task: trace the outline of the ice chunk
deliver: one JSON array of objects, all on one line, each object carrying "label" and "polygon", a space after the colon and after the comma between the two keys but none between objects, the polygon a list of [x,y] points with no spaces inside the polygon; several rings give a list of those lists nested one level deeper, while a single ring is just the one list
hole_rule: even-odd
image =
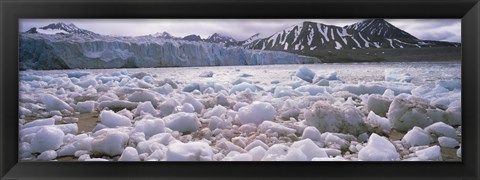
[{"label": "ice chunk", "polygon": [[424,130],[418,127],[413,127],[413,129],[407,132],[402,139],[402,142],[409,145],[410,146],[418,146],[429,145],[432,141],[432,139],[428,133]]},{"label": "ice chunk", "polygon": [[236,85],[246,82],[244,83],[249,83],[250,84],[254,82],[251,81],[243,78],[239,78],[237,79],[231,82],[233,83],[230,84],[235,85]]},{"label": "ice chunk", "polygon": [[213,157],[213,152],[211,148],[207,143],[203,142],[191,142],[187,143],[174,143],[168,146],[168,149],[166,153],[166,157],[165,157],[167,161],[211,161]]},{"label": "ice chunk", "polygon": [[319,94],[319,93],[324,94],[328,94],[332,91],[327,87],[320,86],[314,85],[305,85],[297,88],[295,88],[295,91],[302,93],[306,93],[305,92],[312,96]]},{"label": "ice chunk", "polygon": [[24,128],[22,129],[33,127],[39,126],[54,125],[55,121],[55,119],[53,118],[47,118],[45,119],[38,119],[31,122],[27,123],[21,127]]},{"label": "ice chunk", "polygon": [[242,124],[252,123],[256,124],[260,124],[264,121],[272,121],[274,118],[276,113],[275,108],[269,103],[256,101],[251,104],[247,106],[243,107],[240,108],[236,117]]},{"label": "ice chunk", "polygon": [[257,139],[258,140],[255,140],[249,144],[245,147],[245,150],[250,151],[255,148],[259,147],[265,150],[268,150],[269,148],[269,146],[263,142]]},{"label": "ice chunk", "polygon": [[443,137],[439,137],[438,140],[439,144],[441,147],[454,148],[460,145],[458,141],[456,139],[449,137],[441,136]]},{"label": "ice chunk", "polygon": [[181,106],[180,111],[181,112],[191,113],[195,112],[195,108],[189,103],[185,103]]},{"label": "ice chunk", "polygon": [[201,77],[213,77],[214,73],[211,71],[207,71],[202,73],[198,76]]},{"label": "ice chunk", "polygon": [[74,78],[72,77],[76,78],[78,78],[92,74],[88,72],[84,72],[76,71],[74,72],[68,72],[66,73],[69,78]]},{"label": "ice chunk", "polygon": [[359,110],[352,106],[347,106],[339,107],[333,106],[328,103],[323,101],[319,101],[313,105],[310,109],[306,109],[304,113],[306,121],[304,122],[308,125],[316,127],[319,130],[323,132],[338,132],[348,134],[352,134],[357,135],[366,132],[366,127],[364,121],[365,115]]},{"label": "ice chunk", "polygon": [[245,82],[232,86],[231,91],[230,89],[230,94],[236,93],[238,92],[242,92],[248,89],[249,90],[252,92],[254,92],[258,90],[258,87],[255,85]]},{"label": "ice chunk", "polygon": [[313,78],[314,78],[316,74],[311,70],[304,66],[303,66],[301,67],[300,67],[297,71],[295,75],[301,79],[308,82],[312,83],[313,82]]},{"label": "ice chunk", "polygon": [[324,133],[324,142],[327,146],[334,147],[338,149],[346,150],[349,146],[349,142],[346,140],[334,134],[327,132],[328,133]]},{"label": "ice chunk", "polygon": [[326,153],[328,156],[329,157],[333,157],[340,156],[341,158],[342,151],[337,149],[329,148],[319,148],[321,149],[326,152]]},{"label": "ice chunk", "polygon": [[93,139],[91,143],[92,150],[93,154],[114,156],[122,154],[128,141],[129,137],[129,135],[123,132],[116,130],[109,130],[111,131],[106,131],[100,134]]},{"label": "ice chunk", "polygon": [[133,113],[130,111],[126,109],[123,109],[119,111],[118,110],[117,114],[122,115],[130,119],[133,119]]},{"label": "ice chunk", "polygon": [[95,105],[95,101],[86,101],[82,102],[78,102],[76,106],[77,111],[79,111],[81,113],[90,113],[94,111]]},{"label": "ice chunk", "polygon": [[58,98],[54,96],[49,94],[45,94],[41,99],[42,103],[45,104],[46,107],[48,111],[59,110],[59,111],[64,110],[73,111],[73,108],[69,105],[63,101]]},{"label": "ice chunk", "polygon": [[290,147],[289,151],[295,150],[296,149],[306,156],[306,160],[310,162],[313,158],[317,158],[328,157],[326,152],[322,149],[317,146],[312,140],[308,139],[302,139],[304,140],[297,141],[293,143]]},{"label": "ice chunk", "polygon": [[218,141],[217,142],[215,147],[219,149],[224,153],[228,153],[227,154],[233,151],[240,152],[240,153],[244,153],[248,152],[241,147],[231,142],[224,138]]},{"label": "ice chunk", "polygon": [[273,97],[276,98],[287,97],[296,96],[300,96],[301,94],[296,91],[293,90],[292,87],[288,86],[277,86],[274,91]]},{"label": "ice chunk", "polygon": [[135,92],[129,96],[128,97],[128,101],[133,102],[145,102],[150,101],[153,106],[157,106],[158,102],[158,100],[155,94],[147,91],[143,91],[139,92]]},{"label": "ice chunk", "polygon": [[85,151],[90,151],[91,149],[91,143],[93,139],[93,137],[89,137],[85,134],[80,135],[76,136],[74,142],[72,142],[68,144],[63,146],[58,150],[57,151],[58,156],[64,156],[73,155],[78,151],[84,150]]},{"label": "ice chunk", "polygon": [[144,133],[146,140],[154,135],[165,132],[165,124],[163,120],[161,119],[155,118],[153,119],[145,119],[135,122],[135,126],[132,132],[140,132]]},{"label": "ice chunk", "polygon": [[400,95],[395,98],[390,106],[388,111],[387,116],[389,120],[393,126],[393,128],[399,131],[403,132],[407,131],[415,126],[423,128],[431,124],[433,119],[428,118],[426,109],[429,108],[428,104],[415,99],[408,98],[404,95]]},{"label": "ice chunk", "polygon": [[386,117],[386,113],[387,113],[392,102],[392,101],[388,96],[384,96],[377,94],[371,94],[373,95],[369,95],[367,100],[366,107],[368,111],[372,111],[376,114],[383,117]]},{"label": "ice chunk", "polygon": [[137,80],[139,81],[135,81],[137,82],[137,86],[140,88],[148,89],[152,88],[156,87],[155,86],[149,83],[144,81],[145,80]]},{"label": "ice chunk", "polygon": [[126,126],[130,126],[132,125],[130,119],[122,115],[116,113],[110,110],[105,110],[100,113],[99,118],[102,124],[108,127],[115,128],[115,127]]},{"label": "ice chunk", "polygon": [[425,128],[425,132],[426,131],[437,136],[437,137],[444,136],[450,137],[453,138],[457,137],[457,134],[455,128],[442,122],[437,122]]},{"label": "ice chunk", "polygon": [[140,161],[139,155],[136,149],[131,147],[126,147],[123,151],[123,152],[118,160],[119,161]]},{"label": "ice chunk", "polygon": [[330,82],[328,80],[322,79],[317,81],[314,80],[315,83],[313,84],[320,86],[329,86],[330,84]]},{"label": "ice chunk", "polygon": [[262,148],[257,146],[258,147],[252,148],[252,149],[248,151],[248,155],[249,153],[252,157],[252,160],[255,161],[259,161],[264,157],[266,152],[268,148],[268,145],[267,148],[266,149]]},{"label": "ice chunk", "polygon": [[300,108],[299,108],[297,103],[299,103],[291,99],[289,99],[285,101],[279,111],[280,113],[281,111],[280,117],[286,119],[293,118],[297,119],[301,112]]},{"label": "ice chunk", "polygon": [[323,80],[335,80],[339,79],[337,77],[337,72],[335,71],[331,72],[330,72],[326,74],[316,75],[313,80],[313,83],[317,84]]},{"label": "ice chunk", "polygon": [[207,118],[215,116],[219,117],[223,117],[223,116],[227,111],[228,110],[224,107],[220,105],[218,105],[216,106],[210,110],[204,113],[204,117]]},{"label": "ice chunk", "polygon": [[301,139],[311,139],[313,141],[320,141],[321,139],[321,135],[320,131],[316,128],[312,126],[309,126],[305,128],[302,135]]},{"label": "ice chunk", "polygon": [[400,159],[400,156],[395,147],[387,138],[383,137],[380,136],[374,133],[373,132],[371,136],[370,137],[366,146],[360,150],[358,155],[358,159],[364,161],[395,161]]},{"label": "ice chunk", "polygon": [[410,84],[388,83],[366,82],[360,82],[362,83],[354,84],[342,84],[335,87],[333,89],[334,92],[343,91],[347,91],[354,94],[358,95],[367,94],[384,94],[384,93],[387,89],[391,89],[395,94],[406,93],[410,93],[415,86],[413,86]]},{"label": "ice chunk", "polygon": [[259,132],[266,133],[271,133],[275,132],[279,134],[280,135],[286,135],[293,134],[297,131],[296,130],[286,127],[281,124],[270,121],[263,121],[258,127]]},{"label": "ice chunk", "polygon": [[385,72],[385,81],[392,81],[407,82],[411,82],[413,78],[409,73],[403,73],[398,70],[390,69],[386,69]]},{"label": "ice chunk", "polygon": [[306,161],[308,160],[306,155],[299,149],[295,148],[296,149],[290,148],[286,155],[280,159],[277,160],[286,161]]},{"label": "ice chunk", "polygon": [[56,151],[52,150],[48,150],[43,152],[37,157],[37,160],[42,161],[49,161],[54,159],[58,156],[57,155]]},{"label": "ice chunk", "polygon": [[389,133],[392,128],[392,126],[387,118],[384,118],[377,115],[372,111],[371,110],[367,117],[365,122],[370,130],[371,132],[375,132],[380,134],[385,133]]},{"label": "ice chunk", "polygon": [[219,93],[215,98],[216,103],[219,105],[220,105],[224,106],[229,107],[230,105],[229,99],[223,94],[221,94]]},{"label": "ice chunk", "polygon": [[152,91],[165,95],[167,95],[173,92],[174,90],[171,85],[167,84],[164,85],[160,87],[156,87],[151,89]]},{"label": "ice chunk", "polygon": [[200,84],[195,82],[193,83],[191,83],[184,87],[183,90],[185,92],[193,92],[195,90],[200,90]]},{"label": "ice chunk", "polygon": [[139,116],[144,114],[147,113],[153,116],[156,116],[158,113],[156,109],[155,109],[150,101],[145,101],[147,102],[139,103],[135,111],[135,116]]},{"label": "ice chunk", "polygon": [[173,114],[168,116],[164,118],[165,124],[165,126],[175,131],[184,132],[192,132],[197,131],[200,127],[200,122],[195,113],[191,113],[179,112],[180,113]]},{"label": "ice chunk", "polygon": [[85,79],[76,83],[75,84],[79,86],[84,88],[88,88],[90,86],[95,87],[97,85],[97,81],[92,77],[93,78]]},{"label": "ice chunk", "polygon": [[442,161],[443,159],[441,155],[441,148],[438,146],[437,145],[421,150],[415,151],[415,155],[417,156],[419,160],[424,161]]},{"label": "ice chunk", "polygon": [[64,133],[59,129],[52,126],[44,126],[40,128],[40,129],[34,136],[31,142],[31,148],[32,152],[41,152],[39,153],[49,150],[55,150],[59,148],[63,143]]},{"label": "ice chunk", "polygon": [[19,115],[25,115],[26,116],[31,114],[32,112],[32,111],[24,107],[19,107]]},{"label": "ice chunk", "polygon": [[163,159],[164,157],[164,153],[165,155],[164,149],[158,149],[156,150],[146,158],[143,160],[148,161],[158,161]]},{"label": "ice chunk", "polygon": [[239,153],[235,151],[231,152],[233,153],[226,154],[228,155],[226,157],[221,160],[223,161],[252,161],[253,159],[252,155],[245,153]]},{"label": "ice chunk", "polygon": [[184,103],[188,103],[192,105],[194,107],[195,111],[197,114],[201,114],[202,110],[204,109],[204,105],[192,96],[188,94],[186,94],[184,100],[182,101],[183,105]]},{"label": "ice chunk", "polygon": [[269,148],[262,159],[260,160],[265,161],[278,161],[284,159],[288,152],[289,151],[289,147],[283,144],[275,144]]},{"label": "ice chunk", "polygon": [[383,96],[387,97],[391,97],[395,96],[395,92],[394,91],[390,89],[386,89],[383,94]]},{"label": "ice chunk", "polygon": [[65,133],[63,134],[77,134],[78,132],[78,125],[75,123],[71,124],[65,124],[55,125],[54,127],[58,128],[59,129]]},{"label": "ice chunk", "polygon": [[228,124],[227,122],[220,118],[216,116],[214,116],[210,118],[208,122],[208,128],[213,131],[213,130],[218,129],[222,129],[227,128]]},{"label": "ice chunk", "polygon": [[457,107],[451,106],[453,107],[449,107],[446,111],[446,115],[448,124],[453,125],[459,125],[463,124],[461,122],[462,118],[461,120],[462,115],[461,111],[461,107]]},{"label": "ice chunk", "polygon": [[160,113],[159,115],[160,117],[164,117],[169,115],[173,113],[175,111],[175,107],[179,105],[179,104],[176,100],[172,99],[168,99],[165,101],[160,105],[159,106]]},{"label": "ice chunk", "polygon": [[461,80],[439,80],[441,81],[436,81],[435,84],[443,87],[451,91],[455,89],[461,89]]},{"label": "ice chunk", "polygon": [[136,148],[140,155],[141,154],[145,153],[150,154],[160,149],[164,150],[165,149],[166,151],[166,145],[170,145],[169,144],[178,142],[171,134],[167,133],[159,133],[161,134],[157,134],[151,137],[146,141],[139,142],[136,147]]}]

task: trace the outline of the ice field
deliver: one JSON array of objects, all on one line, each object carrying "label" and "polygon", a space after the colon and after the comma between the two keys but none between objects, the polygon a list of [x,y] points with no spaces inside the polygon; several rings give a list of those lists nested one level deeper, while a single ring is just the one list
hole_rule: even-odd
[{"label": "ice field", "polygon": [[186,67],[176,68],[98,69],[84,69],[39,71],[33,70],[19,71],[19,159],[23,161],[259,161],[461,161],[461,62],[414,62],[409,63],[371,63],[237,66]]}]

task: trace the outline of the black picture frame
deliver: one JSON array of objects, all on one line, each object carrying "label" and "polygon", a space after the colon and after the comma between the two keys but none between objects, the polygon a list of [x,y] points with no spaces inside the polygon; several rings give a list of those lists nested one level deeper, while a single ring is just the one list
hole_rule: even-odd
[{"label": "black picture frame", "polygon": [[[479,112],[480,28],[480,4],[478,0],[319,0],[282,1],[278,0],[196,0],[165,0],[161,1],[141,0],[114,1],[104,0],[0,0],[1,49],[0,72],[0,160],[0,178],[5,179],[95,179],[103,178],[122,179],[236,179],[441,179],[480,179],[479,170],[480,147],[479,138]],[[462,139],[463,162],[321,162],[194,162],[173,162],[151,163],[146,162],[130,163],[92,162],[18,162],[18,27],[18,18],[462,18],[462,24]]]}]

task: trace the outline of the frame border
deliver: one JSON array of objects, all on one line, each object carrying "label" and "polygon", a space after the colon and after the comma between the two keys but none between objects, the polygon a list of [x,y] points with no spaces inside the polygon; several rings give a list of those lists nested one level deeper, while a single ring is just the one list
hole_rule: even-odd
[{"label": "frame border", "polygon": [[[0,74],[0,178],[5,179],[106,178],[125,179],[171,179],[223,179],[227,178],[254,179],[288,179],[292,178],[313,179],[383,179],[387,178],[410,179],[476,179],[480,178],[479,169],[480,146],[479,139],[479,119],[480,85],[479,81],[480,59],[480,4],[478,0],[330,0],[319,1],[311,0],[288,1],[274,0],[205,0],[201,2],[192,0],[142,0],[138,1],[132,0],[119,1],[111,0],[37,0],[0,0],[0,25],[1,29],[0,40]],[[462,163],[402,162],[316,162],[312,163],[298,162],[175,162],[155,163],[143,162],[139,163],[67,162],[17,162],[18,146],[18,18],[25,18],[275,18],[376,18],[462,18],[462,96],[467,98],[462,98],[462,139]]]}]

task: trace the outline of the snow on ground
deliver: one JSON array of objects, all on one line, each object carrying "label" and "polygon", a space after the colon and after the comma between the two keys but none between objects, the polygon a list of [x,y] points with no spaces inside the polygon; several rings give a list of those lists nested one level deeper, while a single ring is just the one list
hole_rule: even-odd
[{"label": "snow on ground", "polygon": [[26,161],[40,161],[61,160],[66,157],[81,161],[283,161],[430,161],[447,160],[441,155],[444,148],[455,150],[454,156],[461,157],[461,104],[460,63],[442,62],[438,63],[374,63],[344,64],[288,65],[162,68],[82,70],[21,71],[19,86],[19,159]]}]

